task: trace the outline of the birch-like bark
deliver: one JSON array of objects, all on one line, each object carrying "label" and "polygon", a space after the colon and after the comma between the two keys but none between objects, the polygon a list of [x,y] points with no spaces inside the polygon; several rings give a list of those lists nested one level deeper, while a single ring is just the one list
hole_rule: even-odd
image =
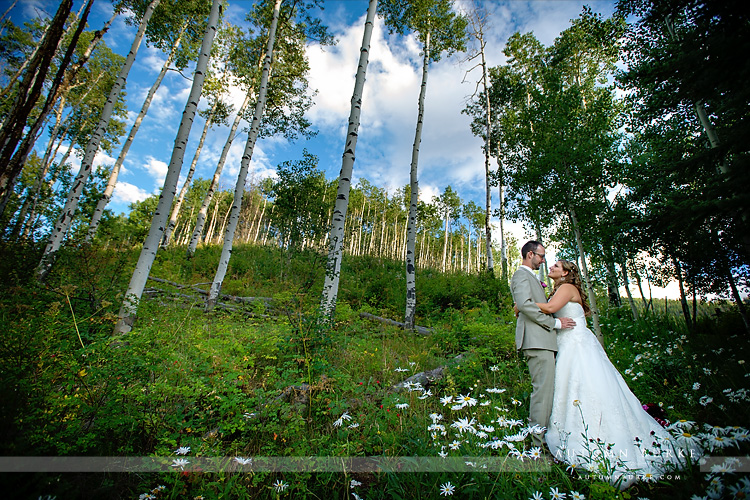
[{"label": "birch-like bark", "polygon": [[322,313],[329,321],[333,321],[337,298],[339,283],[345,220],[347,212],[359,125],[365,76],[369,59],[370,42],[372,34],[377,7],[377,0],[370,0],[367,12],[359,61],[352,98],[346,142],[342,159],[342,167],[340,173],[334,210],[332,216],[326,272],[322,295],[321,306]]},{"label": "birch-like bark", "polygon": [[218,299],[231,255],[234,236],[239,218],[246,180],[255,144],[259,135],[260,125],[264,112],[267,94],[267,90],[273,59],[276,31],[278,23],[281,0],[275,0],[272,23],[269,30],[269,34],[259,90],[253,117],[235,188],[234,196],[229,223],[226,229],[222,251],[217,270],[206,301],[206,310],[211,310]]},{"label": "birch-like bark", "polygon": [[98,202],[92,216],[86,238],[86,242],[91,242],[96,234],[98,226],[104,211],[111,198],[122,166],[137,133],[154,97],[176,54],[185,30],[187,27],[187,23],[185,23],[179,35],[176,39],[169,55],[162,67],[156,79],[143,102],[142,107],[123,145],[120,153],[112,169],[104,192]]},{"label": "birch-like bark", "polygon": [[36,271],[37,279],[43,281],[51,269],[56,255],[72,222],[81,195],[93,167],[93,162],[119,96],[122,89],[125,85],[128,74],[134,62],[137,52],[145,33],[146,28],[151,17],[160,0],[152,0],[144,14],[128,55],[121,69],[102,110],[99,122],[87,145],[81,165],[68,196],[64,207],[57,221]]},{"label": "birch-like bark", "polygon": [[228,136],[223,148],[212,179],[197,216],[195,225],[187,250],[188,259],[193,256],[203,233],[205,222],[209,207],[219,183],[225,162],[245,110],[250,103],[251,95],[251,90],[246,95],[243,103],[237,113],[234,120]]},{"label": "birch-like bark", "polygon": [[[678,284],[680,293],[680,302],[688,330],[692,332],[694,324],[689,309],[685,292],[681,266],[680,262],[677,258],[673,256],[673,261],[678,280]],[[665,296],[665,302],[668,300]]]},{"label": "birch-like bark", "polygon": [[486,206],[485,229],[485,235],[487,250],[487,272],[494,275],[494,269],[493,254],[491,250],[492,246],[491,221],[491,193],[490,170],[490,145],[492,124],[491,115],[491,108],[487,75],[487,67],[485,55],[485,42],[483,36],[479,36],[480,45],[482,72],[482,76],[485,98],[486,129],[485,146],[485,162]]},{"label": "birch-like bark", "polygon": [[574,207],[569,203],[568,208],[569,214],[573,228],[580,257],[581,269],[581,273],[586,286],[593,323],[594,332],[601,345],[604,346],[599,319],[599,312],[595,294],[589,278],[588,270],[586,260],[586,254],[583,246],[582,239]]},{"label": "birch-like bark", "polygon": [[191,88],[176,137],[167,173],[150,228],[126,292],[119,314],[119,320],[114,329],[114,334],[125,334],[131,330],[138,305],[157,251],[174,197],[190,131],[198,106],[207,70],[211,49],[216,32],[222,5],[221,0],[213,0],[210,14],[198,58]]},{"label": "birch-like bark", "polygon": [[166,249],[170,242],[171,236],[176,226],[180,210],[191,183],[207,134],[213,123],[214,114],[218,106],[218,99],[214,104],[208,116],[205,121],[202,133],[185,180],[170,215],[169,222],[162,239],[161,247]]},{"label": "birch-like bark", "polygon": [[406,301],[404,325],[404,330],[414,330],[416,307],[416,283],[415,260],[417,209],[419,196],[418,177],[418,163],[424,115],[424,106],[426,94],[428,73],[430,57],[430,33],[426,32],[423,50],[423,65],[422,78],[418,103],[418,114],[414,141],[413,146],[410,173],[410,202],[407,227],[406,248]]},{"label": "birch-like bark", "polygon": [[631,292],[629,287],[629,283],[628,270],[626,262],[626,258],[622,258],[620,263],[621,271],[623,276],[623,280],[627,295],[629,304],[635,321],[639,321],[639,314]]},{"label": "birch-like bark", "polygon": [[[505,215],[504,202],[504,188],[502,179],[502,175],[498,181],[500,216],[500,227],[501,249],[501,256],[502,276],[507,282],[508,278],[508,261],[507,244],[504,232],[504,219]],[[501,168],[499,164],[498,168]]]}]

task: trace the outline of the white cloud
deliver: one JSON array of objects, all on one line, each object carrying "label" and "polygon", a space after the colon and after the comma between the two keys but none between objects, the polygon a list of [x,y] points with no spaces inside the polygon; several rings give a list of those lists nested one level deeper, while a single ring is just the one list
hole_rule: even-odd
[{"label": "white cloud", "polygon": [[159,160],[152,156],[147,156],[146,161],[142,166],[153,180],[156,187],[159,188],[163,187],[164,180],[168,171],[168,164],[163,161]]},{"label": "white cloud", "polygon": [[123,181],[118,181],[115,187],[111,200],[113,204],[123,204],[125,205],[143,200],[149,197],[152,194],[137,186]]}]

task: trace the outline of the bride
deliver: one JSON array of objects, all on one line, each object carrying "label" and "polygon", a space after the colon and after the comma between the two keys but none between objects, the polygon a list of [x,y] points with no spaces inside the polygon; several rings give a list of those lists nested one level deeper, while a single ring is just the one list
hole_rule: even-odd
[{"label": "bride", "polygon": [[555,384],[550,426],[546,433],[546,441],[552,455],[576,468],[598,475],[623,489],[639,480],[653,480],[667,472],[675,465],[686,463],[686,456],[694,460],[696,451],[678,449],[673,438],[661,425],[648,414],[609,359],[596,337],[586,326],[585,316],[590,314],[577,266],[571,262],[561,259],[550,268],[548,275],[555,283],[553,294],[547,303],[536,303],[543,312],[575,319],[576,327],[559,331],[555,373]]}]

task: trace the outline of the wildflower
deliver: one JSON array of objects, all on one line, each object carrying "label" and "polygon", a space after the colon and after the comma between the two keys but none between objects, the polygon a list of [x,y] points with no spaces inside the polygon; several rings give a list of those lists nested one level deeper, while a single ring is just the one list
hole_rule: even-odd
[{"label": "wildflower", "polygon": [[440,486],[440,494],[444,496],[452,496],[455,490],[455,488],[450,482],[446,482]]},{"label": "wildflower", "polygon": [[713,398],[706,395],[700,398],[699,403],[705,407],[713,401]]},{"label": "wildflower", "polygon": [[528,499],[531,500],[543,500],[544,497],[543,496],[541,492],[537,491],[536,491],[533,496]]},{"label": "wildflower", "polygon": [[566,494],[558,491],[557,488],[550,488],[550,496],[551,500],[561,500],[566,498]]},{"label": "wildflower", "polygon": [[276,480],[276,481],[272,486],[279,493],[284,491],[288,488],[288,484],[281,480]]},{"label": "wildflower", "polygon": [[444,406],[449,404],[453,402],[453,396],[445,396],[441,398],[440,397],[440,401]]},{"label": "wildflower", "polygon": [[156,498],[156,497],[149,493],[144,493],[139,496],[139,500],[151,500]]},{"label": "wildflower", "polygon": [[489,433],[494,432],[495,428],[492,426],[487,426],[480,424],[478,424],[478,426],[481,430]]},{"label": "wildflower", "polygon": [[506,392],[507,389],[494,388],[493,386],[493,388],[489,388],[485,390],[485,391],[489,393],[493,393],[500,394]]},{"label": "wildflower", "polygon": [[190,446],[185,446],[187,447],[179,447],[174,453],[178,455],[185,455],[189,453],[190,451]]},{"label": "wildflower", "polygon": [[699,382],[695,382],[692,387],[694,391],[700,389],[701,385]]},{"label": "wildflower", "polygon": [[512,404],[515,405],[522,405],[523,403],[519,400],[515,398],[512,398],[511,401]]},{"label": "wildflower", "polygon": [[571,499],[576,500],[585,500],[585,496],[582,494],[576,491],[571,491]]},{"label": "wildflower", "polygon": [[409,404],[407,403],[399,403],[401,404],[397,404],[394,406],[398,409],[405,409],[409,407]]},{"label": "wildflower", "polygon": [[469,406],[475,406],[477,403],[477,399],[473,398],[467,394],[468,395],[460,395],[458,398],[457,402],[461,402],[464,406],[468,405]]},{"label": "wildflower", "polygon": [[711,468],[711,472],[714,473],[723,473],[721,474],[734,473],[735,469],[729,463],[725,462],[721,464],[714,464]]},{"label": "wildflower", "polygon": [[401,367],[397,368],[393,371],[400,372],[408,372],[409,370],[405,368],[399,368]]},{"label": "wildflower", "polygon": [[450,449],[453,450],[458,450],[460,446],[461,442],[457,440],[454,440],[453,442],[449,444]]},{"label": "wildflower", "polygon": [[429,416],[430,419],[435,423],[443,419],[443,416],[440,414],[435,413],[431,413]]},{"label": "wildflower", "polygon": [[182,470],[185,466],[189,464],[189,463],[190,462],[185,459],[174,459],[171,465],[173,467],[178,467]]},{"label": "wildflower", "polygon": [[500,370],[500,369],[497,365],[493,365],[489,367],[489,368],[491,372],[496,372]]},{"label": "wildflower", "polygon": [[355,500],[364,500],[361,497],[354,492],[352,492],[352,494]]},{"label": "wildflower", "polygon": [[476,435],[476,429],[474,428],[475,420],[473,417],[470,421],[467,416],[466,418],[462,418],[451,424],[451,427],[455,428],[459,430],[459,432],[463,434],[464,431],[468,431]]},{"label": "wildflower", "polygon": [[574,407],[576,407],[580,406],[580,400],[576,400],[578,399],[574,400],[572,404],[573,404]]},{"label": "wildflower", "polygon": [[656,478],[653,473],[647,472],[642,475],[641,478],[644,482],[655,482],[656,480]]},{"label": "wildflower", "polygon": [[334,427],[340,427],[343,423],[344,420],[352,420],[352,417],[347,413],[349,412],[344,412],[339,419],[336,420],[333,424]]},{"label": "wildflower", "polygon": [[476,467],[476,462],[466,461],[465,460],[465,465],[471,467]]},{"label": "wildflower", "polygon": [[432,394],[431,390],[426,390],[428,391],[423,391],[423,392],[419,397],[418,395],[418,399],[422,400],[426,399],[431,396],[432,396]]},{"label": "wildflower", "polygon": [[348,426],[349,429],[354,429],[359,427],[361,425],[358,423],[353,423]]},{"label": "wildflower", "polygon": [[542,455],[541,450],[538,446],[533,448],[532,447],[526,455],[535,460],[536,460],[540,459]]},{"label": "wildflower", "polygon": [[362,483],[356,480],[352,479],[350,483],[350,488],[352,489],[356,487],[361,485]]},{"label": "wildflower", "polygon": [[442,450],[437,454],[442,458],[443,458],[447,457],[448,453]]},{"label": "wildflower", "polygon": [[240,465],[247,465],[252,464],[252,458],[235,457],[234,460],[236,462]]}]

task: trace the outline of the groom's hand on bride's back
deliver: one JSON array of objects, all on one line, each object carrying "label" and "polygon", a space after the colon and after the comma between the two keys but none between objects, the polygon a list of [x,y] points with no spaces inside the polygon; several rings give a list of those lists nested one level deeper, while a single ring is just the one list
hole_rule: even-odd
[{"label": "groom's hand on bride's back", "polygon": [[562,329],[565,329],[572,328],[576,325],[575,321],[571,318],[561,317],[563,318],[557,318],[560,320]]}]

